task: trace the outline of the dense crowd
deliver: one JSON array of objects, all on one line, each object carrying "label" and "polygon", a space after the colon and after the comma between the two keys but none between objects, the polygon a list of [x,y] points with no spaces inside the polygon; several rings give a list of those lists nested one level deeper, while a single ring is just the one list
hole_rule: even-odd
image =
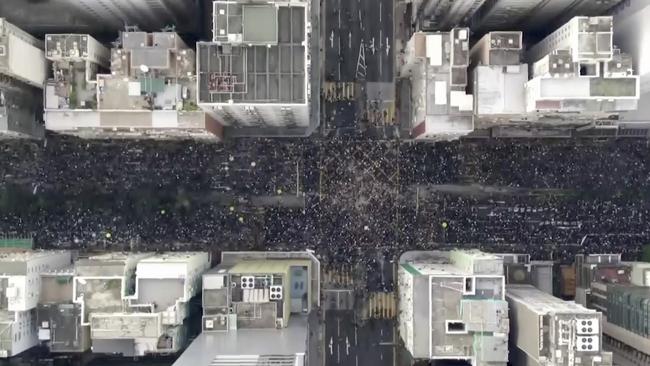
[{"label": "dense crowd", "polygon": [[[72,138],[50,137],[46,143],[0,142],[0,234],[5,235],[34,236],[41,247],[172,249],[243,249],[276,250],[314,248],[327,264],[352,263],[363,260],[371,250],[391,259],[406,250],[454,247],[480,247],[489,251],[527,252],[540,259],[569,259],[575,252],[622,252],[632,259],[650,235],[647,218],[650,208],[643,197],[650,187],[650,152],[644,141],[577,141],[557,142],[527,141],[490,141],[431,144],[333,139],[283,140],[239,140],[223,145],[186,141],[84,141]],[[277,205],[252,205],[251,197],[280,196]],[[484,186],[517,188],[516,194],[488,193]]]}]

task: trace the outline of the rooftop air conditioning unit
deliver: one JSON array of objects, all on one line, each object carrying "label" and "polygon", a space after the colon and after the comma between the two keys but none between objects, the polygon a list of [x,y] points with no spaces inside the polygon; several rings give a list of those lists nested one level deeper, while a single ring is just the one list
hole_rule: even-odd
[{"label": "rooftop air conditioning unit", "polygon": [[244,289],[254,289],[255,287],[254,278],[255,280],[254,276],[242,276],[241,279],[241,288]]},{"label": "rooftop air conditioning unit", "polygon": [[282,300],[282,286],[271,286],[270,289],[270,299],[273,300]]}]

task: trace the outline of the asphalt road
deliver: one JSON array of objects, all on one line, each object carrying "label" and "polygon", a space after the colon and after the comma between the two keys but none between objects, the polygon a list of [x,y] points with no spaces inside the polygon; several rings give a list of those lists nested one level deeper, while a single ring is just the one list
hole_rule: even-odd
[{"label": "asphalt road", "polygon": [[325,366],[343,365],[348,366],[355,366],[359,364],[359,351],[358,342],[360,341],[357,327],[354,321],[354,311],[330,310],[325,313]]},{"label": "asphalt road", "polygon": [[394,334],[393,321],[389,319],[370,319],[358,328],[358,336],[359,340],[358,349],[358,354],[360,359],[359,366],[390,366],[395,364],[394,356],[395,348],[393,344],[395,335]]},{"label": "asphalt road", "polygon": [[372,319],[360,324],[356,323],[353,311],[331,310],[325,312],[325,366],[389,366],[394,365],[394,339],[392,320],[380,320]]},{"label": "asphalt road", "polygon": [[361,45],[364,44],[366,73],[365,80],[373,82],[383,81],[388,83],[393,81],[394,56],[393,49],[393,18],[394,0],[325,0],[325,69],[325,76],[327,81],[357,81],[357,67]]}]

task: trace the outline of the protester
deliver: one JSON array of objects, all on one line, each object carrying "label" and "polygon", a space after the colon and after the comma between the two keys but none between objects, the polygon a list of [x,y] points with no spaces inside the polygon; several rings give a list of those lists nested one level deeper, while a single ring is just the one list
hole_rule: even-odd
[{"label": "protester", "polygon": [[[0,234],[7,236],[33,236],[42,248],[134,249],[291,250],[315,249],[326,265],[363,264],[371,271],[377,266],[377,254],[389,260],[410,249],[479,247],[487,251],[530,253],[536,259],[570,260],[576,252],[622,252],[627,259],[634,259],[649,236],[647,195],[650,190],[650,153],[645,141],[630,140],[594,141],[483,140],[433,144],[406,142],[316,138],[296,140],[241,139],[221,145],[191,141],[89,141],[66,137],[49,137],[47,142],[0,141]],[[267,196],[295,197],[304,207],[282,202],[274,207],[257,207],[252,198]]]}]

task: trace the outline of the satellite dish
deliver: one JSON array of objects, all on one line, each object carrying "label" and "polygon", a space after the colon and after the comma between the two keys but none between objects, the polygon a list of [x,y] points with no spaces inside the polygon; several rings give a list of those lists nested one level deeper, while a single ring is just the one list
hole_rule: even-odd
[{"label": "satellite dish", "polygon": [[140,70],[144,73],[150,72],[149,71],[149,67],[146,65],[142,64],[141,66],[140,64]]}]

